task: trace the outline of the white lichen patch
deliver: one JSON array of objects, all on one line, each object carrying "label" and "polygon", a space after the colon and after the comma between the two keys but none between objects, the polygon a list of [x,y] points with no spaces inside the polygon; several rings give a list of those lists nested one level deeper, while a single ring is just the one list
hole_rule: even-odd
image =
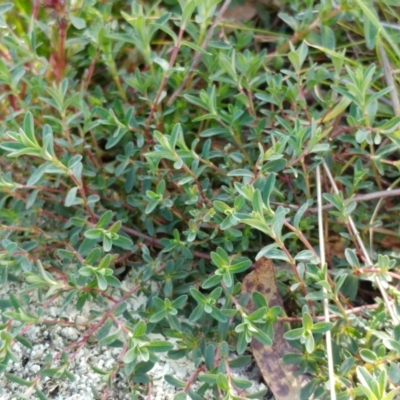
[{"label": "white lichen patch", "polygon": [[[83,337],[87,331],[87,327],[94,322],[92,310],[102,311],[102,307],[87,303],[81,311],[76,310],[73,303],[69,304],[60,316],[62,300],[58,299],[43,311],[43,319],[64,321],[65,325],[44,324],[38,325],[31,325],[23,336],[33,344],[31,351],[17,342],[13,345],[13,350],[19,361],[9,363],[7,372],[27,380],[33,380],[38,377],[40,371],[45,365],[45,357],[49,355],[53,357],[60,354],[67,346]],[[121,349],[117,348],[100,347],[94,341],[78,350],[70,363],[68,370],[74,375],[75,381],[45,377],[41,379],[38,387],[52,400],[95,400],[94,390],[101,397],[105,391],[106,385],[101,376],[93,370],[92,366],[108,371],[114,367],[120,353]],[[168,359],[165,354],[159,354],[159,360],[148,373],[152,380],[151,389],[151,397],[149,397],[144,385],[143,395],[138,394],[138,399],[167,400],[172,400],[178,390],[164,379],[167,374],[187,383],[196,370],[193,361],[185,358],[174,360]],[[0,376],[0,400],[16,400],[21,398],[28,388],[17,384]],[[120,373],[115,376],[113,388],[109,392],[108,400],[130,400],[132,395],[130,384]],[[265,385],[260,382],[260,374],[254,362],[250,367],[239,370],[233,370],[234,376],[244,379],[250,379],[254,385],[247,391],[254,392],[264,389]],[[129,298],[126,303],[129,311],[134,314],[138,309],[146,304],[147,298],[140,293]],[[0,288],[0,298],[7,298],[8,293],[20,291],[23,287],[17,283],[12,283]],[[32,295],[30,302],[26,307],[29,312],[35,314],[39,305],[37,296]],[[176,346],[176,339],[168,339],[159,334],[149,334],[151,340],[169,340]],[[215,400],[213,393],[207,393],[202,397],[206,400]],[[28,397],[33,400],[38,399],[34,392]],[[197,388],[200,384],[194,383],[193,389]],[[68,352],[68,356],[78,349]],[[59,360],[53,367],[61,364]]]}]

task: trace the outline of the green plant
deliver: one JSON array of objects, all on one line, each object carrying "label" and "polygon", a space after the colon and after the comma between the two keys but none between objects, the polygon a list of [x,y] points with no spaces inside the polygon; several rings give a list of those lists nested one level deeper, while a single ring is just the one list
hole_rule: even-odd
[{"label": "green plant", "polygon": [[[133,400],[153,393],[150,371],[162,352],[172,359],[189,357],[196,367],[187,383],[169,375],[165,379],[177,388],[175,399],[200,399],[209,390],[216,399],[260,398],[264,393],[248,394],[249,382],[235,377],[230,368],[248,363],[247,355],[231,359],[233,353],[243,354],[254,337],[268,347],[274,339],[274,322],[283,321],[293,323],[285,335],[302,353],[287,354],[284,361],[298,365],[300,373],[310,373],[313,379],[304,387],[300,398],[393,399],[400,385],[398,246],[391,251],[384,244],[388,236],[398,245],[398,207],[393,199],[399,179],[400,116],[398,71],[400,50],[399,9],[396,1],[286,1],[264,5],[267,16],[245,24],[223,22],[221,13],[231,2],[175,0],[148,2],[47,0],[42,3],[18,0],[0,5],[0,156],[0,285],[19,282],[23,289],[0,300],[0,373],[42,399],[49,395],[41,385],[45,377],[74,379],[69,366],[79,350],[91,343],[121,350],[111,370],[93,369],[104,377],[103,399],[110,395],[118,373],[131,384],[126,389]],[[12,348],[17,342],[29,349],[32,345],[24,334],[34,325],[67,326],[62,313],[68,305],[82,311],[86,303],[97,306],[92,320],[84,322],[85,334],[55,355],[46,358],[36,376],[29,380],[8,372],[16,357]],[[268,305],[261,293],[241,294],[241,283],[254,261],[265,256],[277,265],[277,281],[287,308]],[[327,210],[321,230],[325,231],[327,262],[323,258],[318,231],[317,210]],[[61,299],[61,318],[47,319],[46,309]],[[127,302],[142,293],[148,301],[136,311]],[[326,206],[311,207],[318,197],[317,183],[322,184]],[[329,237],[343,238],[339,253],[331,252]],[[334,356],[328,354],[323,335],[329,331]],[[257,309],[251,313],[247,307],[250,296]],[[32,311],[28,304],[36,298],[40,305]],[[322,177],[316,179],[316,168],[325,167]],[[321,314],[329,302],[329,321]]]}]

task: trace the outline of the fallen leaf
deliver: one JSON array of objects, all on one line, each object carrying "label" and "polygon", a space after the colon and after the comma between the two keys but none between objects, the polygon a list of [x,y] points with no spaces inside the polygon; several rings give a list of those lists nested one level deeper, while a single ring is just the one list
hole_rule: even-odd
[{"label": "fallen leaf", "polygon": [[384,248],[390,249],[398,252],[400,249],[400,242],[398,238],[399,237],[386,236],[380,243],[380,245]]},{"label": "fallen leaf", "polygon": [[276,3],[270,0],[247,0],[240,4],[233,4],[225,11],[224,16],[224,20],[227,20],[235,24],[245,23],[253,19],[260,11],[259,5],[261,4],[270,6],[274,4],[280,8],[280,5],[277,1]]},{"label": "fallen leaf", "polygon": [[327,245],[326,243],[327,251],[329,251],[330,255],[334,255],[339,258],[344,258],[345,251],[346,247],[347,239],[337,234],[331,233],[333,234],[329,234],[329,237]]},{"label": "fallen leaf", "polygon": [[224,19],[227,20],[231,21],[234,23],[246,22],[251,20],[257,13],[256,5],[249,2],[248,2],[243,5],[235,5],[235,6],[228,9],[224,14]]},{"label": "fallen leaf", "polygon": [[[283,356],[288,353],[300,353],[297,349],[293,348],[283,336],[285,332],[283,322],[278,322],[274,324],[274,340],[272,346],[267,346],[253,338],[251,342],[251,348],[255,359],[266,383],[273,393],[276,400],[294,400],[299,399],[301,387],[310,379],[305,375],[298,374],[298,366],[294,365],[285,365],[282,361]],[[272,262],[266,258],[262,258],[255,263],[255,270],[246,276],[243,281],[242,288],[242,293],[248,293],[251,295],[255,290],[264,295],[268,303],[269,307],[280,306],[283,310],[283,302],[279,293],[275,278],[274,266]],[[250,300],[247,307],[251,313],[255,310],[254,303]]]}]

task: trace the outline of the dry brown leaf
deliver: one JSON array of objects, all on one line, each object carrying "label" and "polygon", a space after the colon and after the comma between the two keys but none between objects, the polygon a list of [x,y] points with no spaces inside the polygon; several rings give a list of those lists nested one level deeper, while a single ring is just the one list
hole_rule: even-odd
[{"label": "dry brown leaf", "polygon": [[380,243],[381,246],[385,248],[390,249],[394,251],[399,251],[400,249],[400,242],[398,237],[386,236]]},{"label": "dry brown leaf", "polygon": [[329,251],[330,255],[334,255],[339,258],[344,258],[346,243],[347,240],[343,237],[337,234],[329,234],[329,237],[327,245],[327,250]]},{"label": "dry brown leaf", "polygon": [[[293,348],[283,337],[285,330],[282,322],[277,322],[274,326],[274,340],[272,346],[267,346],[253,338],[251,342],[251,348],[255,359],[262,373],[265,382],[273,393],[276,400],[295,400],[299,398],[301,388],[308,380],[306,376],[297,374],[298,367],[294,365],[285,365],[282,361],[283,356],[288,353],[298,353],[297,349]],[[283,308],[283,302],[279,293],[275,278],[274,267],[270,260],[263,258],[256,262],[254,271],[247,275],[244,279],[242,286],[242,293],[248,293],[251,295],[255,290],[264,295],[270,308],[276,305]],[[248,304],[248,308],[251,312],[255,311],[255,307],[251,299]]]},{"label": "dry brown leaf", "polygon": [[234,23],[247,22],[254,18],[254,17],[257,13],[256,5],[249,2],[248,2],[243,5],[236,5],[233,7],[228,9],[224,14],[224,19],[227,20],[231,21]]},{"label": "dry brown leaf", "polygon": [[271,0],[247,0],[242,4],[238,5],[238,4],[231,5],[228,9],[224,14],[224,19],[232,22],[236,24],[248,22],[256,16],[258,12],[257,5],[261,4],[265,4],[270,5],[272,4]]}]

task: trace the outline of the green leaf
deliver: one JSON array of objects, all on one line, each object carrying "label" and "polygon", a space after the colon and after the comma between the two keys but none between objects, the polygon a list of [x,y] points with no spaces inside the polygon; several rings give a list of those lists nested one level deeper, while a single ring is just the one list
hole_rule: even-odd
[{"label": "green leaf", "polygon": [[336,43],[334,31],[328,26],[324,24],[322,24],[321,29],[321,42],[324,47],[331,50],[335,50],[335,41]]},{"label": "green leaf", "polygon": [[376,396],[372,394],[371,387],[372,387],[375,380],[365,368],[357,365],[356,370],[357,377],[362,386],[370,393],[374,397],[369,397],[369,400],[378,400]]},{"label": "green leaf", "polygon": [[179,3],[182,9],[182,20],[183,26],[187,26],[186,25],[190,19],[194,11],[198,4],[198,2],[196,1],[179,1]]},{"label": "green leaf", "polygon": [[223,261],[223,264],[226,265],[230,265],[230,260],[228,254],[226,252],[222,247],[218,247],[216,251],[219,256],[220,256]]},{"label": "green leaf", "polygon": [[261,307],[255,311],[247,318],[249,321],[256,322],[264,317],[266,313],[267,309],[267,307]]},{"label": "green leaf", "polygon": [[212,370],[214,368],[215,350],[214,346],[211,344],[209,344],[206,349],[205,352],[204,356],[205,364],[208,370]]},{"label": "green leaf", "polygon": [[105,228],[109,225],[111,221],[113,216],[113,212],[110,210],[109,210],[105,212],[98,221],[96,225],[96,228]]},{"label": "green leaf", "polygon": [[237,78],[237,74],[235,69],[234,60],[234,53],[232,56],[233,61],[230,60],[226,57],[222,56],[219,60],[220,67],[233,79],[236,80]]},{"label": "green leaf", "polygon": [[181,295],[173,301],[172,301],[171,305],[173,308],[180,309],[184,306],[187,301],[188,297],[187,295]]},{"label": "green leaf", "polygon": [[173,344],[169,342],[160,340],[155,340],[150,342],[145,346],[148,348],[153,352],[165,352],[170,350],[173,348]]},{"label": "green leaf", "polygon": [[242,368],[249,364],[251,361],[251,356],[247,355],[248,356],[243,356],[237,357],[229,362],[230,367],[234,369],[237,368]]},{"label": "green leaf", "polygon": [[308,353],[313,353],[315,347],[315,343],[313,335],[311,333],[307,333],[305,336],[305,346]]},{"label": "green leaf", "polygon": [[287,163],[286,159],[283,158],[279,159],[270,161],[264,165],[263,165],[262,169],[262,173],[265,174],[276,173],[282,171],[285,167]]},{"label": "green leaf", "polygon": [[346,259],[352,268],[357,269],[361,268],[360,267],[360,264],[357,256],[354,250],[352,249],[346,248],[345,251],[345,255]]},{"label": "green leaf", "polygon": [[313,327],[313,321],[311,316],[308,312],[304,312],[302,318],[303,326],[305,330],[311,330]]},{"label": "green leaf", "polygon": [[87,230],[84,234],[85,237],[89,239],[100,239],[102,238],[104,233],[103,229],[99,229],[95,228],[97,229],[91,229]]},{"label": "green leaf", "polygon": [[287,332],[284,334],[284,338],[288,340],[297,340],[301,338],[303,334],[304,331],[303,328],[297,328]]},{"label": "green leaf", "polygon": [[4,3],[0,5],[0,15],[1,15],[12,9],[14,6],[14,4],[12,3]]},{"label": "green leaf", "polygon": [[[181,381],[171,375],[168,375],[168,374],[164,376],[164,379],[171,385],[175,387],[181,388],[185,388],[186,384],[186,382]],[[184,399],[185,400],[186,400],[186,394]]]},{"label": "green leaf", "polygon": [[189,289],[191,296],[200,304],[205,304],[206,302],[206,297],[196,289],[192,287],[192,288]]},{"label": "green leaf", "polygon": [[245,259],[243,260],[233,261],[233,262],[230,268],[229,269],[230,272],[235,274],[238,273],[246,271],[252,264],[252,263],[249,259]]},{"label": "green leaf", "polygon": [[254,192],[253,199],[253,210],[259,214],[261,217],[263,214],[263,202],[262,198],[261,193],[257,188]]},{"label": "green leaf", "polygon": [[117,233],[120,229],[122,225],[122,222],[121,221],[117,221],[106,231],[113,233]]},{"label": "green leaf", "polygon": [[133,243],[131,239],[124,236],[118,235],[118,237],[117,238],[112,240],[112,244],[117,247],[127,250],[134,251],[136,248]]},{"label": "green leaf", "polygon": [[0,148],[5,149],[3,150],[9,151],[8,157],[18,157],[22,155],[31,155],[39,157],[41,157],[40,149],[33,148],[27,147],[24,144],[15,142],[5,142],[0,144]]},{"label": "green leaf", "polygon": [[299,229],[299,225],[302,218],[304,214],[307,210],[309,206],[308,202],[306,202],[298,209],[295,215],[293,222],[293,226],[297,229]]},{"label": "green leaf", "polygon": [[176,35],[168,26],[157,23],[152,23],[151,27],[152,26],[157,28],[160,30],[161,30],[169,35],[173,40],[176,45],[178,41],[178,39]]},{"label": "green leaf", "polygon": [[182,42],[181,40],[181,46],[186,46],[194,50],[198,53],[205,55],[210,55],[212,54],[208,52],[200,47],[194,43],[183,40]]},{"label": "green leaf", "polygon": [[243,354],[247,348],[248,345],[246,339],[246,332],[244,331],[242,332],[240,332],[239,335],[238,340],[236,344],[236,350],[238,354]]},{"label": "green leaf", "polygon": [[28,386],[28,387],[32,385],[33,381],[26,380],[17,376],[17,375],[10,373],[5,373],[5,377],[12,382],[19,384],[19,385]]},{"label": "green leaf", "polygon": [[78,187],[74,187],[69,190],[64,203],[66,207],[69,207],[75,204],[77,192],[79,188]]},{"label": "green leaf", "polygon": [[235,170],[231,170],[233,171],[228,172],[227,176],[241,176],[245,177],[254,178],[254,174],[252,171],[245,169],[237,169]]},{"label": "green leaf", "polygon": [[97,280],[98,288],[101,290],[106,290],[108,285],[106,278],[101,274],[97,273],[95,273]]},{"label": "green leaf", "polygon": [[141,321],[138,322],[134,330],[134,335],[135,337],[139,337],[143,336],[146,332],[147,328],[147,326],[145,322],[141,320]]},{"label": "green leaf", "polygon": [[219,288],[215,288],[209,295],[208,298],[211,299],[218,300],[221,295],[223,290],[222,289],[221,287],[217,287]]},{"label": "green leaf", "polygon": [[230,271],[223,273],[222,276],[224,284],[229,288],[231,288],[233,284],[233,277]]},{"label": "green leaf", "polygon": [[204,281],[201,286],[204,289],[208,289],[213,287],[220,283],[222,280],[222,276],[220,275],[213,275]]},{"label": "green leaf", "polygon": [[318,292],[311,292],[307,294],[305,298],[306,298],[307,301],[318,301],[326,299],[330,299],[332,297],[325,291],[320,291]]},{"label": "green leaf", "polygon": [[382,400],[390,400],[394,399],[397,394],[398,396],[399,390],[397,388],[395,390],[394,388],[391,392],[387,393],[383,398],[382,396]]},{"label": "green leaf", "polygon": [[114,333],[110,335],[105,337],[99,341],[99,345],[102,346],[107,346],[111,344],[117,340],[121,333],[121,330],[119,329],[114,332]]},{"label": "green leaf", "polygon": [[286,253],[281,250],[276,248],[272,248],[268,246],[267,246],[261,250],[256,256],[256,260],[258,260],[263,257],[270,259],[273,259],[282,260],[289,263],[290,261]]},{"label": "green leaf", "polygon": [[379,126],[380,131],[384,131],[382,132],[388,131],[388,132],[392,131],[393,128],[397,127],[400,123],[400,116],[399,116],[391,118],[389,121],[388,121],[384,123],[385,124]]},{"label": "green leaf", "polygon": [[29,349],[32,350],[33,347],[30,341],[22,336],[20,335],[16,335],[16,340],[24,346]]},{"label": "green leaf", "polygon": [[112,239],[106,235],[103,235],[103,249],[106,253],[107,252],[111,251],[113,243]]},{"label": "green leaf", "polygon": [[31,112],[27,112],[25,115],[23,125],[24,132],[28,140],[32,147],[39,147],[39,145],[35,137],[34,130],[34,123],[33,116]]},{"label": "green leaf", "polygon": [[365,15],[364,17],[364,22],[363,20],[364,30],[364,35],[366,43],[367,49],[371,50],[375,49],[376,41],[378,33],[378,30]]},{"label": "green leaf", "polygon": [[191,95],[185,94],[183,96],[186,100],[195,105],[196,105],[201,108],[206,109],[208,109],[207,108],[206,104],[202,102],[199,98]]},{"label": "green leaf", "polygon": [[221,201],[217,200],[216,199],[213,203],[214,207],[219,211],[221,212],[225,212],[227,210],[231,210],[231,206],[230,208],[228,205]]},{"label": "green leaf", "polygon": [[261,292],[255,291],[252,294],[252,299],[256,309],[259,309],[264,307],[268,308],[268,305],[265,296],[260,293]]},{"label": "green leaf", "polygon": [[297,261],[307,261],[314,260],[316,257],[314,253],[312,251],[308,250],[303,250],[301,251],[293,258]]},{"label": "green leaf", "polygon": [[[200,134],[201,137],[205,137],[220,136],[229,135],[229,131],[225,128],[221,127],[214,127],[203,131]],[[201,105],[202,103],[201,107],[205,107],[202,102]]]},{"label": "green leaf", "polygon": [[136,348],[130,348],[125,355],[123,359],[123,362],[127,364],[129,364],[135,360],[137,359],[138,353]]},{"label": "green leaf", "polygon": [[215,319],[220,322],[224,322],[228,321],[227,315],[226,317],[218,308],[214,307],[213,306],[210,315]]},{"label": "green leaf", "polygon": [[39,400],[49,400],[49,399],[39,388],[35,387],[35,392]]},{"label": "green leaf", "polygon": [[[224,259],[217,253],[215,252],[211,252],[210,254],[212,261],[216,266],[216,267],[220,269],[220,268],[224,268],[226,264],[225,263]],[[228,266],[229,264],[229,259],[228,261]]]},{"label": "green leaf", "polygon": [[232,377],[232,382],[239,388],[243,390],[250,388],[253,384],[249,380],[241,379],[234,377]]},{"label": "green leaf", "polygon": [[71,23],[76,29],[81,30],[85,28],[86,28],[86,22],[84,19],[77,17],[74,16],[70,14],[69,17]]},{"label": "green leaf", "polygon": [[204,313],[204,305],[202,304],[198,304],[192,312],[190,316],[189,315],[189,320],[190,322],[194,322],[201,318]]},{"label": "green leaf", "polygon": [[368,349],[361,349],[360,351],[360,355],[361,357],[365,362],[374,364],[377,360],[378,359],[376,354],[370,350]]},{"label": "green leaf", "polygon": [[167,317],[168,313],[168,311],[167,310],[163,310],[156,313],[149,318],[149,322],[152,323],[156,323]]},{"label": "green leaf", "polygon": [[[187,400],[187,396],[185,392],[180,392],[176,394],[175,395],[173,400]],[[166,381],[172,385],[173,385],[172,383],[168,381],[167,376],[171,376],[169,375],[165,375],[165,377]],[[184,386],[186,386],[186,383],[184,383]]]},{"label": "green leaf", "polygon": [[229,386],[228,380],[225,374],[219,373],[217,376],[217,380],[216,382],[217,384],[220,389],[225,391],[228,390]]},{"label": "green leaf", "polygon": [[36,184],[41,178],[43,175],[52,164],[50,162],[46,162],[46,163],[39,166],[32,174],[29,179],[27,183],[27,186],[32,186]]},{"label": "green leaf", "polygon": [[318,322],[313,325],[312,330],[315,333],[324,333],[332,329],[333,325],[331,322]]}]

